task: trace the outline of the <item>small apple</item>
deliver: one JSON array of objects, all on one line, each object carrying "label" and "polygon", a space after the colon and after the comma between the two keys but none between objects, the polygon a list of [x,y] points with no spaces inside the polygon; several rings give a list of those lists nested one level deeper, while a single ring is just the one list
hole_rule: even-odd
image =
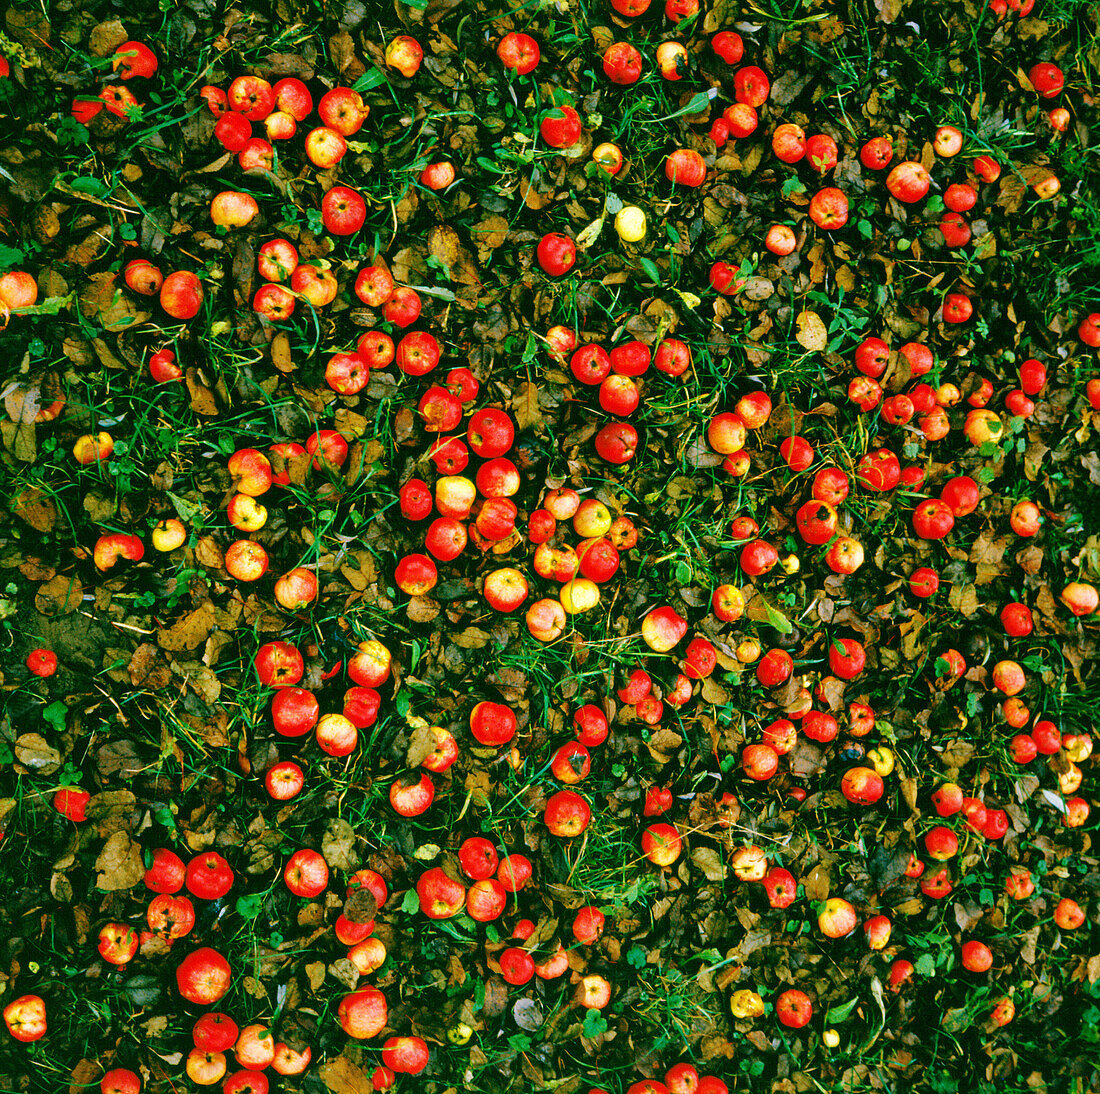
[{"label": "small apple", "polygon": [[424,56],[423,49],[416,39],[407,35],[399,35],[391,40],[387,45],[384,56],[385,62],[388,66],[397,69],[405,78],[412,78],[420,68]]}]

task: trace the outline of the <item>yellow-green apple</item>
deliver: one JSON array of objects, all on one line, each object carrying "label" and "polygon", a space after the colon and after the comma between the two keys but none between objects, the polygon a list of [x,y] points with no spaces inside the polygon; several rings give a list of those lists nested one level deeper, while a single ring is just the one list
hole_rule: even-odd
[{"label": "yellow-green apple", "polygon": [[275,1056],[271,1064],[272,1070],[281,1075],[288,1076],[302,1074],[308,1067],[312,1058],[311,1048],[307,1045],[301,1050],[292,1049],[286,1042],[275,1042]]},{"label": "yellow-green apple", "polygon": [[531,605],[526,614],[525,621],[529,633],[539,641],[546,643],[556,640],[563,633],[566,625],[566,612],[559,601],[546,598],[542,598]]},{"label": "yellow-green apple", "polygon": [[872,917],[864,923],[864,933],[869,948],[874,951],[879,951],[885,948],[889,942],[892,931],[892,923],[888,916],[880,914]]},{"label": "yellow-green apple", "polygon": [[260,247],[257,258],[257,268],[260,275],[266,282],[280,282],[291,276],[299,263],[299,257],[296,247],[286,239],[278,238],[267,241]]},{"label": "yellow-green apple", "polygon": [[301,80],[294,78],[285,78],[278,81],[273,88],[274,105],[277,110],[288,113],[297,121],[303,121],[311,112],[313,108],[312,97],[307,86]]},{"label": "yellow-green apple", "polygon": [[288,611],[300,611],[312,604],[318,594],[318,582],[314,572],[304,567],[296,567],[283,575],[275,582],[274,595],[277,602]]},{"label": "yellow-green apple", "polygon": [[594,608],[600,601],[599,585],[587,578],[578,577],[571,580],[561,587],[559,594],[559,599],[566,613],[570,615],[581,614]]},{"label": "yellow-green apple", "polygon": [[244,532],[253,532],[259,530],[266,524],[268,515],[266,507],[249,494],[237,493],[228,501],[226,515],[229,522],[236,530]]},{"label": "yellow-green apple", "polygon": [[490,606],[499,611],[510,612],[518,608],[527,597],[529,589],[527,580],[520,570],[511,567],[501,567],[486,575],[483,588],[483,594]]},{"label": "yellow-green apple", "polygon": [[348,675],[355,683],[365,687],[377,687],[389,679],[392,663],[392,656],[389,650],[379,641],[371,639],[359,643],[355,654],[349,659],[347,669]]},{"label": "yellow-green apple", "polygon": [[304,787],[304,773],[301,767],[292,761],[287,760],[274,764],[265,774],[264,783],[266,791],[274,801],[289,801],[298,795]]},{"label": "yellow-green apple", "polygon": [[98,570],[105,571],[113,567],[120,558],[130,561],[140,561],[144,555],[144,546],[137,536],[120,533],[111,533],[99,537],[93,548],[93,560]]},{"label": "yellow-green apple", "polygon": [[466,910],[470,917],[478,922],[490,922],[500,917],[506,908],[508,895],[502,884],[496,878],[478,879],[469,889],[466,898]]},{"label": "yellow-green apple", "polygon": [[295,268],[291,276],[291,290],[300,297],[316,308],[325,307],[335,299],[339,287],[335,274],[329,269],[310,263],[302,263]]},{"label": "yellow-green apple", "polygon": [[574,1003],[581,1008],[601,1010],[610,1003],[611,995],[611,985],[604,977],[598,974],[590,974],[581,978],[575,989],[574,996]]},{"label": "yellow-green apple", "polygon": [[890,170],[886,182],[887,188],[894,197],[905,203],[914,203],[920,200],[927,194],[931,184],[930,174],[921,164],[913,161],[903,161]]},{"label": "yellow-green apple", "polygon": [[[152,296],[158,293],[164,281],[162,272],[147,259],[137,259],[131,261],[124,267],[123,276],[126,285],[133,291],[146,296]],[[0,298],[8,302],[8,298],[3,291],[3,284],[0,280]]]},{"label": "yellow-green apple", "polygon": [[129,962],[136,955],[139,945],[138,933],[132,927],[126,924],[112,922],[104,925],[99,932],[97,949],[101,957],[110,964],[123,965]]},{"label": "yellow-green apple", "polygon": [[651,610],[642,621],[642,636],[647,646],[655,652],[666,653],[673,649],[685,636],[687,629],[687,621],[670,606],[665,605]]},{"label": "yellow-green apple", "polygon": [[764,1012],[765,1008],[764,1000],[760,994],[750,989],[741,988],[733,992],[730,1001],[731,1012],[736,1019],[749,1019],[761,1016]]},{"label": "yellow-green apple", "polygon": [[237,580],[248,582],[260,579],[267,572],[269,560],[266,549],[256,541],[242,539],[234,542],[225,552],[224,562],[227,572]]},{"label": "yellow-green apple", "polygon": [[210,215],[214,224],[219,227],[241,227],[250,223],[259,212],[258,202],[249,194],[237,191],[221,191],[211,200]]}]

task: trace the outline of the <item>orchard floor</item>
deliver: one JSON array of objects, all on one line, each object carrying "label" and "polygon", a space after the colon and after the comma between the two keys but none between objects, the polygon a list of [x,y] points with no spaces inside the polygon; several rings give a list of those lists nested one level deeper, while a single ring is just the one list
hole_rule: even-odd
[{"label": "orchard floor", "polygon": [[[133,1070],[145,1091],[310,1092],[385,1089],[393,1062],[403,1091],[692,1093],[690,1063],[715,1091],[1091,1091],[1100,1087],[1100,903],[1091,735],[1099,694],[1094,586],[1100,579],[1100,189],[1097,7],[1077,0],[1040,0],[1026,13],[975,3],[715,1],[627,17],[599,0],[504,5],[300,0],[142,4],[52,0],[6,8],[0,41],[0,294],[7,310],[0,464],[3,654],[0,702],[0,1005],[41,998],[48,1029],[31,1041],[0,1031],[0,1092],[99,1091],[105,1072]],[[288,1047],[256,1079],[245,1046],[199,1068],[192,1026],[212,1008]],[[369,109],[332,167],[306,153],[324,93],[351,86]],[[197,864],[216,852],[233,873],[224,894],[192,875],[159,905],[145,873],[161,847]],[[206,1004],[177,974],[183,959],[206,946],[229,962],[229,990]],[[263,316],[266,242],[285,239],[299,268],[265,295],[294,314]],[[297,707],[263,681],[272,642],[298,650]],[[370,990],[384,995],[384,1026],[348,1035],[340,1003]],[[260,76],[255,119],[207,107],[240,76]],[[508,71],[496,49],[510,31],[531,35],[541,54],[533,72]],[[329,873],[312,895],[283,870],[299,850],[319,852]],[[359,228],[321,204],[337,185],[363,204]],[[290,763],[305,775],[301,793],[279,801],[268,788]],[[121,965],[100,956],[113,923],[137,948]],[[194,314],[155,277],[194,273]],[[296,108],[299,85],[312,100],[289,139],[263,141]],[[487,839],[502,865],[478,882],[471,838]],[[236,452],[253,449],[277,480],[251,482]],[[373,265],[399,287],[374,297],[358,274]],[[372,920],[380,967],[351,947]],[[432,899],[458,891],[453,916],[431,918]],[[348,889],[359,869],[375,871],[385,889]],[[289,81],[277,120],[263,88]],[[871,139],[890,138],[884,171],[872,162]],[[285,574],[317,580],[298,602]],[[539,974],[507,983],[529,957]]]}]

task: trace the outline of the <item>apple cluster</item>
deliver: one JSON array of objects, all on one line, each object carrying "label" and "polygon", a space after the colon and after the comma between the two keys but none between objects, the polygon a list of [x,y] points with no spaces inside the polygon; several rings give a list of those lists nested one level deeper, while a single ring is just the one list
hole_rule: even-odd
[{"label": "apple cluster", "polygon": [[96,96],[78,95],[72,100],[70,114],[80,124],[87,124],[105,109],[117,118],[127,121],[140,115],[142,104],[129,85],[129,81],[136,80],[139,88],[148,86],[147,82],[156,75],[159,65],[157,56],[149,46],[139,41],[126,41],[116,48],[111,58],[112,71],[121,83],[105,81]]},{"label": "apple cluster", "polygon": [[[729,1088],[725,1081],[715,1075],[706,1073],[701,1074],[695,1066],[686,1062],[681,1062],[667,1068],[662,1081],[652,1078],[635,1081],[625,1088],[626,1094],[728,1094]],[[604,1088],[591,1087],[586,1094],[611,1094]],[[684,0],[668,0],[669,5],[681,3]]]}]

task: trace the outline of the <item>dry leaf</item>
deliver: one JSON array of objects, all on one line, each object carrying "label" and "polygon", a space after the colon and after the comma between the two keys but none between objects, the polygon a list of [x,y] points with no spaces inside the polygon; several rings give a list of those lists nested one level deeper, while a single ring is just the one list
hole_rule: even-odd
[{"label": "dry leaf", "polygon": [[52,746],[38,733],[27,733],[19,736],[15,743],[15,754],[20,763],[31,769],[47,774],[60,766],[61,756],[57,749]]},{"label": "dry leaf", "polygon": [[516,421],[517,426],[521,431],[527,429],[541,429],[544,420],[542,411],[539,404],[539,387],[534,383],[525,380],[519,386],[512,398],[510,406]]},{"label": "dry leaf", "polygon": [[715,849],[707,847],[694,848],[691,854],[691,860],[694,866],[701,871],[709,881],[719,881],[724,880],[726,873],[726,867],[721,857]]},{"label": "dry leaf", "polygon": [[796,339],[803,348],[813,352],[824,352],[828,344],[828,334],[825,324],[818,314],[812,311],[804,310],[796,318],[796,328],[795,335]]},{"label": "dry leaf", "polygon": [[185,374],[185,379],[191,399],[191,409],[197,414],[208,416],[216,416],[219,411],[213,391],[199,380],[197,370],[193,368],[188,368]]},{"label": "dry leaf", "polygon": [[14,499],[12,505],[12,512],[26,523],[39,532],[51,532],[56,522],[58,513],[56,506],[52,499],[40,489],[32,486],[21,491]]},{"label": "dry leaf", "polygon": [[352,872],[358,868],[359,861],[353,850],[356,842],[356,835],[349,822],[341,818],[333,818],[327,825],[322,841],[322,854],[330,867]]},{"label": "dry leaf", "polygon": [[320,1067],[318,1073],[322,1081],[333,1094],[371,1094],[374,1088],[366,1072],[355,1065],[346,1056],[339,1056],[334,1059],[326,1060]]},{"label": "dry leaf", "polygon": [[118,831],[109,837],[95,864],[97,872],[96,887],[105,891],[114,891],[130,889],[143,878],[145,870],[140,847],[126,832]]},{"label": "dry leaf", "polygon": [[187,614],[169,627],[158,630],[157,642],[162,649],[174,652],[194,649],[206,641],[215,623],[215,610],[212,603],[206,602]]}]

